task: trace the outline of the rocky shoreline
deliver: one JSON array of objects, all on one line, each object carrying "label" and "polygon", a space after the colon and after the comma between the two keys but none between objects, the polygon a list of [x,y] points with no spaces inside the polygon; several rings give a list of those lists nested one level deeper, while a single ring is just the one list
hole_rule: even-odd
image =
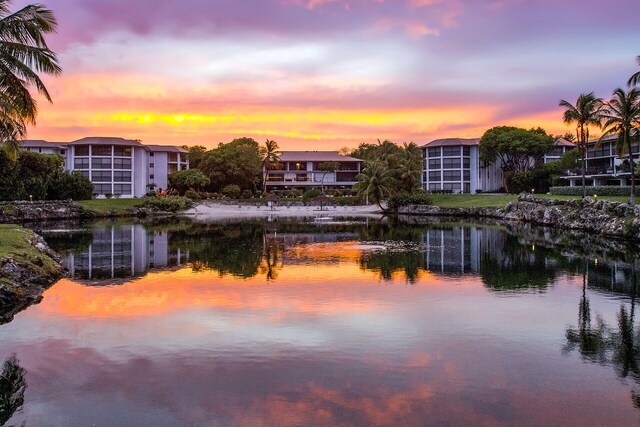
[{"label": "rocky shoreline", "polygon": [[414,215],[477,218],[488,218],[553,227],[567,230],[581,230],[595,233],[602,236],[631,240],[640,240],[640,207],[588,197],[583,200],[558,200],[539,198],[535,198],[531,195],[525,194],[519,196],[518,201],[510,203],[505,208],[446,208],[435,206],[411,206],[399,208],[398,215]]},{"label": "rocky shoreline", "polygon": [[30,230],[14,225],[1,225],[0,230],[4,240],[0,247],[0,324],[10,322],[16,314],[31,305],[41,301],[43,292],[51,286],[64,275],[65,270],[61,264],[59,256],[52,251],[42,237]]}]

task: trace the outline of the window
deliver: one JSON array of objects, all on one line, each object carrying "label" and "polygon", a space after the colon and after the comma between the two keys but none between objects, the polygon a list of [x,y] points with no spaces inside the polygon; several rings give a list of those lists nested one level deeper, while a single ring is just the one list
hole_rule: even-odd
[{"label": "window", "polygon": [[470,156],[470,147],[466,146],[464,147],[463,148],[463,156],[468,156],[466,157]]},{"label": "window", "polygon": [[111,182],[112,180],[112,176],[111,171],[92,171],[91,178],[92,182]]},{"label": "window", "polygon": [[443,181],[460,181],[461,179],[461,172],[459,171],[444,171],[443,174]]},{"label": "window", "polygon": [[86,176],[85,177],[90,179],[89,171],[88,170],[84,170],[79,172],[83,174],[82,175]]},{"label": "window", "polygon": [[120,169],[131,170],[132,166],[132,160],[129,158],[115,158],[114,161],[114,169]]},{"label": "window", "polygon": [[440,181],[441,179],[441,172],[437,171],[435,172],[429,172],[429,181]]},{"label": "window", "polygon": [[149,180],[154,180],[155,178],[154,174],[151,174],[149,178],[151,179]]},{"label": "window", "polygon": [[443,190],[450,190],[456,192],[460,192],[462,188],[461,184],[457,183],[458,184],[445,184],[447,183],[443,184]]},{"label": "window", "polygon": [[150,157],[154,157],[154,153],[152,151],[149,155]]},{"label": "window", "polygon": [[114,146],[114,156],[127,157],[131,157],[132,151],[132,147],[128,146]]},{"label": "window", "polygon": [[76,158],[74,161],[74,169],[89,169],[89,158]]},{"label": "window", "polygon": [[92,156],[109,156],[109,158],[112,154],[112,146],[110,145],[93,145],[92,148]]},{"label": "window", "polygon": [[149,166],[150,168],[154,168],[155,166],[154,162],[151,162]]},{"label": "window", "polygon": [[102,195],[107,194],[112,192],[112,189],[111,184],[94,184],[94,192]]},{"label": "window", "polygon": [[169,164],[168,167],[168,173],[172,173],[177,172],[178,169],[177,164]]},{"label": "window", "polygon": [[289,170],[299,170],[297,171],[303,170],[307,170],[307,163],[305,162],[290,162],[289,166]]},{"label": "window", "polygon": [[429,159],[428,161],[429,169],[440,169],[441,167],[441,160],[439,159]]},{"label": "window", "polygon": [[115,184],[114,187],[114,194],[125,194],[127,195],[132,194],[132,190],[131,192],[132,186],[129,184]]},{"label": "window", "polygon": [[440,190],[441,189],[441,185],[439,184],[429,184],[429,190],[432,191]]},{"label": "window", "polygon": [[471,175],[470,171],[466,170],[463,174],[463,180],[466,181],[470,181],[471,177],[469,176]]},{"label": "window", "polygon": [[456,147],[443,147],[443,156],[460,156],[460,147],[458,146],[454,146]]},{"label": "window", "polygon": [[79,145],[75,147],[75,156],[89,156],[89,146],[87,145]]},{"label": "window", "polygon": [[176,153],[169,153],[168,159],[169,157],[169,162],[178,162],[178,154]]},{"label": "window", "polygon": [[441,155],[441,151],[440,147],[436,147],[438,148],[430,148],[428,149],[429,155],[429,157],[438,157]]},{"label": "window", "polygon": [[132,177],[132,173],[129,171],[115,171],[114,174],[114,182],[131,182]]},{"label": "window", "polygon": [[470,159],[468,158],[464,158],[463,161],[463,166],[465,169],[469,169],[470,167]]},{"label": "window", "polygon": [[461,159],[459,158],[446,158],[444,159],[443,160],[443,169],[459,169],[461,166]]},{"label": "window", "polygon": [[110,158],[92,158],[91,164],[93,169],[111,169],[112,166]]}]

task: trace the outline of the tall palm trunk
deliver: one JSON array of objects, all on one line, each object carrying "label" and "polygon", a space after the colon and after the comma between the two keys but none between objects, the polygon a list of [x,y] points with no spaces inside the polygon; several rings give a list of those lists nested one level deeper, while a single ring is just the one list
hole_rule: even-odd
[{"label": "tall palm trunk", "polygon": [[635,204],[635,163],[633,159],[633,155],[631,149],[631,147],[629,147],[629,160],[630,164],[631,180],[631,193],[629,203],[629,205],[634,206]]}]

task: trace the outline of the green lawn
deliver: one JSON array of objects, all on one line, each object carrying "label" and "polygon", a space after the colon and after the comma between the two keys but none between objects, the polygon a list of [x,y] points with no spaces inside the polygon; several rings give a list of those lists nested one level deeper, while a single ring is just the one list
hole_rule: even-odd
[{"label": "green lawn", "polygon": [[[48,274],[55,274],[58,268],[52,259],[29,243],[29,239],[35,237],[33,232],[18,225],[8,224],[0,224],[0,258],[11,258],[22,264],[32,264],[34,269],[38,269],[43,271]],[[9,285],[5,278],[4,279],[0,269],[0,285]]]},{"label": "green lawn", "polygon": [[[457,208],[476,207],[501,207],[505,206],[509,203],[517,200],[518,195],[502,194],[497,195],[483,194],[435,194],[431,196],[434,206]],[[565,200],[580,199],[579,196],[536,195],[536,197]],[[625,203],[629,202],[627,196],[602,196],[601,199]]]},{"label": "green lawn", "polygon": [[122,212],[144,205],[144,199],[94,199],[92,200],[80,201],[76,202],[84,208],[99,214],[100,213],[104,213],[115,210],[115,211]]}]

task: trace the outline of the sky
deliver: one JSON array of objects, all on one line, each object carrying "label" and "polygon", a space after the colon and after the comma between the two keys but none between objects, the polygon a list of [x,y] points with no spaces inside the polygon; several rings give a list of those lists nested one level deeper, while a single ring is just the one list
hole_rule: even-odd
[{"label": "sky", "polygon": [[[636,0],[328,0],[183,0],[179,2],[150,0],[43,0],[55,13],[59,22],[58,33],[49,37],[49,46],[58,53],[64,71],[61,76],[44,78],[54,100],[52,105],[41,98],[37,127],[30,129],[28,138],[67,142],[87,136],[116,136],[139,139],[148,144],[204,145],[210,148],[239,137],[276,140],[282,149],[329,150],[384,139],[422,144],[439,137],[480,137],[491,126],[510,125],[526,127],[541,126],[554,135],[573,130],[562,123],[559,99],[575,100],[580,93],[593,91],[605,99],[640,68],[635,59],[640,53],[640,3]],[[30,2],[13,1],[14,9]]]}]

